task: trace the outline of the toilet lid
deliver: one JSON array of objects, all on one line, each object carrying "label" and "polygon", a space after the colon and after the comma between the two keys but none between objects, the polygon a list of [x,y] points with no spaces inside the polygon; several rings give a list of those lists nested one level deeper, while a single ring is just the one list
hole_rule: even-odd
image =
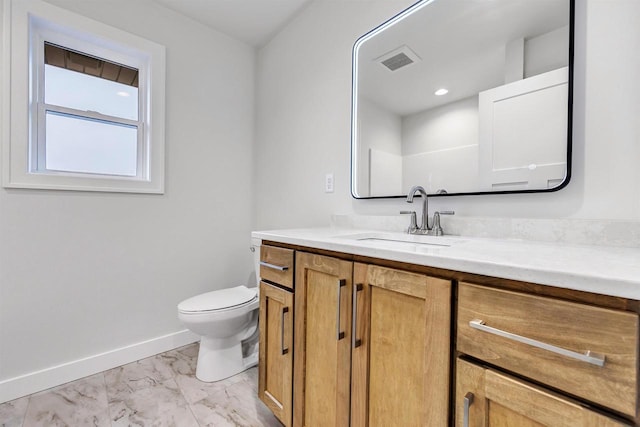
[{"label": "toilet lid", "polygon": [[209,292],[192,297],[181,302],[178,306],[178,310],[184,312],[193,312],[219,310],[228,308],[246,303],[256,298],[257,294],[256,289],[250,289],[244,286],[239,286],[235,287]]}]

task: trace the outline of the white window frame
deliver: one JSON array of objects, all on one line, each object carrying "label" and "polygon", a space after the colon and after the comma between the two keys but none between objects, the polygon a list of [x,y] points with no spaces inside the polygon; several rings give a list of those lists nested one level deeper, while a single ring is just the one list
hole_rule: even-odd
[{"label": "white window frame", "polygon": [[[5,0],[3,12],[3,93],[10,96],[3,96],[3,133],[3,186],[10,188],[26,188],[115,192],[164,193],[164,130],[165,48],[153,42],[38,0]],[[138,69],[139,74],[138,99],[138,122],[100,114],[44,104],[44,41],[72,50]],[[138,133],[136,176],[125,176],[49,170],[45,167],[43,157],[46,145],[45,116],[47,110],[86,118],[137,126]]]}]

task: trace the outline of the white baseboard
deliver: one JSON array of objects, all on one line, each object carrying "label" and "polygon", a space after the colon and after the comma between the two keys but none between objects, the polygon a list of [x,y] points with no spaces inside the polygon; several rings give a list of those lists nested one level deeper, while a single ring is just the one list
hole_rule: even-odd
[{"label": "white baseboard", "polygon": [[53,387],[91,375],[129,363],[198,341],[200,337],[188,330],[177,332],[127,346],[73,361],[5,380],[0,381],[0,403],[8,401]]}]

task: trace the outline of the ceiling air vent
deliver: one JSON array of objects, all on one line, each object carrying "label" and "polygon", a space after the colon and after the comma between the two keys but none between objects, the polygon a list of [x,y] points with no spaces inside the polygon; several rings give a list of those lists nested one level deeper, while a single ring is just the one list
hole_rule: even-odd
[{"label": "ceiling air vent", "polygon": [[412,64],[412,63],[420,61],[418,55],[405,45],[400,47],[377,58],[376,57],[376,61],[379,62],[391,71],[395,71],[405,66]]}]

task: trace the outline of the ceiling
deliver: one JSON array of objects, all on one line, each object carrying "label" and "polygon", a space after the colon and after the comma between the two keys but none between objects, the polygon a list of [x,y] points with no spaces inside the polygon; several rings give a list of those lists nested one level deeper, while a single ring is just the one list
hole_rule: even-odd
[{"label": "ceiling", "polygon": [[[379,106],[402,117],[476,95],[480,92],[505,83],[505,48],[509,42],[518,39],[531,40],[559,29],[566,28],[566,37],[563,44],[559,44],[561,61],[568,61],[568,46],[569,0],[457,0],[453,1],[434,1],[361,44],[358,53],[358,94]],[[397,53],[399,49],[407,51],[418,59],[408,66],[390,71],[380,63],[387,55]],[[435,96],[433,91],[443,87],[449,88],[449,94],[441,97]],[[566,65],[553,63],[547,71]]]},{"label": "ceiling", "polygon": [[312,0],[153,0],[153,1],[212,28],[255,47],[260,47],[264,45],[280,30],[288,23],[290,19],[306,6]]}]

